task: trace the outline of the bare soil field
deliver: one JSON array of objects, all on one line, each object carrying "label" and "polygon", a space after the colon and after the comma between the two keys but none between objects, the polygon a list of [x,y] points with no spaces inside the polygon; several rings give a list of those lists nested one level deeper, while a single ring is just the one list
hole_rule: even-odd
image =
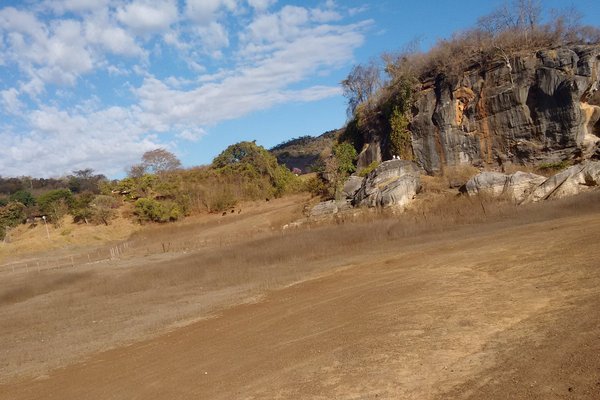
[{"label": "bare soil field", "polygon": [[[562,201],[524,207],[481,202],[468,204],[449,199],[439,213],[413,211],[401,216],[370,216],[361,220],[281,231],[278,227],[300,216],[299,199],[281,199],[229,216],[214,216],[193,224],[136,232],[129,254],[108,262],[37,272],[0,271],[0,399],[600,399],[600,196],[597,192]],[[179,244],[171,251],[162,251],[166,242]]]}]

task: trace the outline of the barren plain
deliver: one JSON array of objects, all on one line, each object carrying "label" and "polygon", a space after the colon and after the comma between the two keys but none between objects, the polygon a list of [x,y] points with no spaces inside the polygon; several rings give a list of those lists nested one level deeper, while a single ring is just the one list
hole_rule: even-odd
[{"label": "barren plain", "polygon": [[301,200],[292,198],[245,206],[240,213],[203,217],[190,223],[137,231],[120,258],[36,272],[0,268],[0,399],[599,399],[600,391],[600,195],[596,192],[565,200],[524,207],[501,204],[449,204],[437,215],[415,212],[400,216],[378,215],[282,230],[281,226],[301,216]]}]

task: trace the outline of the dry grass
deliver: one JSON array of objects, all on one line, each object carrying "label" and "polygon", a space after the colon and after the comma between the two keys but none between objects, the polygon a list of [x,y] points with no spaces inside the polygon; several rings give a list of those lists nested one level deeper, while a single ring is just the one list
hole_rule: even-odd
[{"label": "dry grass", "polygon": [[50,224],[47,225],[49,236],[43,223],[38,222],[34,225],[20,225],[11,231],[9,244],[0,242],[0,264],[11,261],[21,257],[44,253],[52,250],[62,252],[68,251],[73,252],[78,248],[104,245],[109,242],[124,240],[141,227],[123,216],[113,220],[109,226],[78,224],[72,222],[72,217],[64,217],[60,228],[56,228]]},{"label": "dry grass", "polygon": [[[477,235],[504,226],[533,223],[583,213],[596,213],[600,211],[600,192],[593,192],[570,199],[518,207],[511,203],[482,198],[476,199],[449,195],[418,202],[404,214],[366,213],[351,219],[338,219],[335,225],[309,225],[293,230],[265,230],[229,242],[215,243],[187,254],[157,251],[144,256],[144,250],[136,256],[101,264],[82,266],[54,271],[5,274],[0,292],[0,318],[4,327],[0,330],[0,347],[3,351],[0,375],[4,381],[20,376],[36,375],[79,358],[83,355],[163,332],[171,327],[208,315],[223,307],[259,296],[264,291],[284,286],[343,268],[393,248],[397,251],[406,245],[424,242],[433,242],[445,237]],[[261,212],[257,211],[244,222],[240,220],[226,228],[215,219],[206,221],[200,230],[222,236],[235,231],[237,225],[249,230],[259,219],[266,226],[277,218],[277,207],[273,206],[271,211]],[[135,235],[150,248],[159,249],[157,244],[169,237],[178,240],[198,233],[192,224],[162,227]],[[297,211],[288,211],[291,217]]]}]

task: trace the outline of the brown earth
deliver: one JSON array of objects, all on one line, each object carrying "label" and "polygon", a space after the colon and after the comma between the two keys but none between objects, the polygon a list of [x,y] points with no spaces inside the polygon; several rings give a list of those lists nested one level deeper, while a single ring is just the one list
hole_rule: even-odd
[{"label": "brown earth", "polygon": [[[0,292],[0,399],[508,399],[600,399],[600,387],[600,195],[586,199],[527,208],[494,220],[482,204],[485,222],[441,229],[410,230],[399,222],[383,221],[298,230],[239,240],[232,245],[198,250],[188,254],[160,254],[70,271],[56,271],[37,277],[48,285],[19,292],[25,286],[23,275],[6,273],[0,277],[13,292]],[[271,204],[264,210],[293,210],[292,202]]]}]

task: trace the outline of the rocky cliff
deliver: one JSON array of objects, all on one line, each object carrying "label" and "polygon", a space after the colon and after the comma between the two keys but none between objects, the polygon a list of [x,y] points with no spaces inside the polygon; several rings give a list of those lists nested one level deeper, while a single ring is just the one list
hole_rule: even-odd
[{"label": "rocky cliff", "polygon": [[[410,128],[413,152],[416,163],[429,174],[439,171],[445,166],[465,164],[501,166],[508,163],[528,163],[557,162],[562,160],[588,158],[593,154],[600,139],[600,77],[600,46],[587,46],[583,45],[544,50],[502,58],[483,67],[475,66],[463,72],[461,76],[438,75],[433,79],[421,83],[421,88],[415,97]],[[358,164],[367,164],[373,157],[387,159],[386,139],[378,137],[366,144]]]}]

